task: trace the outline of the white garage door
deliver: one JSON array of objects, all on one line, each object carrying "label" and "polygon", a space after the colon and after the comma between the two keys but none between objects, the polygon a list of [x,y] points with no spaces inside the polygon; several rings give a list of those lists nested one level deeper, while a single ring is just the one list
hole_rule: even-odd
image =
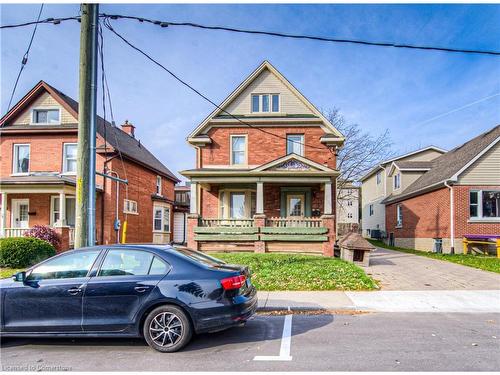
[{"label": "white garage door", "polygon": [[187,216],[185,213],[181,212],[175,212],[174,215],[174,230],[173,241],[176,243],[181,244],[185,242],[186,242],[185,234],[187,226]]}]

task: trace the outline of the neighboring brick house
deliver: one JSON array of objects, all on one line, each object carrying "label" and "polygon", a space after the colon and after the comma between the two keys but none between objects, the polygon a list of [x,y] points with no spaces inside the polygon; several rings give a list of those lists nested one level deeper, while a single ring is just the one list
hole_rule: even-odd
[{"label": "neighboring brick house", "polygon": [[361,191],[361,224],[363,236],[377,238],[386,237],[385,214],[385,207],[382,201],[390,195],[400,193],[424,173],[429,170],[429,162],[444,154],[446,151],[440,148],[433,146],[429,146],[397,157],[382,161],[359,180],[362,182]]},{"label": "neighboring brick house", "polygon": [[[0,121],[0,191],[1,195],[0,236],[19,236],[28,228],[36,224],[52,226],[63,235],[65,249],[71,247],[75,216],[75,190],[78,113],[78,102],[41,80]],[[127,122],[120,129],[98,117],[96,147],[96,171],[129,180],[128,186],[118,183],[118,219],[123,223],[127,221],[126,242],[156,242],[163,243],[171,241],[172,213],[174,198],[174,186],[179,180],[135,138],[133,125]],[[116,243],[122,232],[115,230],[117,182],[97,175],[96,225],[97,243]]]},{"label": "neighboring brick house", "polygon": [[196,168],[180,172],[191,181],[191,196],[190,215],[188,219],[188,246],[202,250],[277,251],[292,251],[315,252],[332,255],[335,236],[335,183],[337,175],[335,149],[343,145],[344,137],[289,81],[268,62],[264,62],[244,80],[219,106],[224,110],[216,109],[188,136],[188,141],[196,150]]},{"label": "neighboring brick house", "polygon": [[433,160],[427,171],[399,194],[392,194],[383,201],[386,206],[386,226],[388,234],[388,241],[397,246],[422,250],[451,252],[451,245],[456,250],[461,251],[463,237],[478,235],[493,238],[500,235],[500,125]]}]

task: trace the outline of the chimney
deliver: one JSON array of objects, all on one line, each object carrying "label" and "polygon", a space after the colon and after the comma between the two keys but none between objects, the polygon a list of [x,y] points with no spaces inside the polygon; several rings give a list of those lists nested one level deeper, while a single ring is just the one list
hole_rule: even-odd
[{"label": "chimney", "polygon": [[135,128],[136,127],[127,120],[125,120],[125,123],[121,125],[122,130],[126,133],[130,135],[130,136],[135,138],[134,132]]}]

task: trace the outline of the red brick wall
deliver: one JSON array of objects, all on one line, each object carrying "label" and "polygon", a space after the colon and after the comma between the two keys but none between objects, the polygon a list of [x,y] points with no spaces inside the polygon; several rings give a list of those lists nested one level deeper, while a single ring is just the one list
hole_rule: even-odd
[{"label": "red brick wall", "polygon": [[[393,232],[395,238],[442,238],[449,237],[449,215],[450,211],[449,200],[449,191],[447,187],[397,203],[391,204],[386,206],[386,227],[387,233]],[[401,204],[403,212],[403,224],[402,228],[396,228],[397,214],[396,206]]]},{"label": "red brick wall", "polygon": [[455,214],[455,238],[461,237],[465,234],[500,234],[500,222],[494,223],[485,223],[469,222],[469,191],[481,189],[484,190],[500,190],[500,186],[454,186]]},{"label": "red brick wall", "polygon": [[[211,165],[230,165],[230,134],[248,134],[248,165],[261,165],[286,155],[286,134],[304,134],[305,152],[304,156],[307,158],[322,164],[327,164],[330,168],[335,169],[336,165],[335,155],[324,145],[320,141],[320,137],[325,134],[323,130],[319,127],[264,127],[265,131],[280,136],[277,137],[263,132],[257,129],[249,129],[248,127],[236,128],[212,128],[208,133],[212,140],[211,144],[201,148],[201,152],[202,166]],[[306,146],[308,145],[314,146],[314,148]]]}]

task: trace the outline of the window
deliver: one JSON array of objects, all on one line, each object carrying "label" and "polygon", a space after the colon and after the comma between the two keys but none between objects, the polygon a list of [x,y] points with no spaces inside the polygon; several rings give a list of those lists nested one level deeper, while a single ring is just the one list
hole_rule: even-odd
[{"label": "window", "polygon": [[302,156],[304,156],[304,135],[300,134],[288,134],[287,137],[287,154],[295,153],[296,154]]},{"label": "window", "polygon": [[376,182],[378,186],[381,182],[381,178],[382,174],[381,171],[378,171],[376,175]]},{"label": "window", "polygon": [[14,144],[13,166],[13,173],[17,174],[24,173],[29,173],[30,155],[30,144]]},{"label": "window", "polygon": [[132,200],[124,199],[124,207],[123,212],[129,214],[136,214],[138,213],[137,202]]},{"label": "window", "polygon": [[399,173],[395,175],[394,176],[394,189],[396,190],[400,188],[401,186],[401,174]]},{"label": "window", "polygon": [[256,113],[267,113],[272,112],[276,113],[280,112],[280,94],[251,94],[251,112]]},{"label": "window", "polygon": [[152,263],[149,271],[149,275],[160,275],[165,274],[168,272],[170,267],[167,263],[155,256]]},{"label": "window", "polygon": [[67,143],[63,145],[63,173],[76,173],[77,159],[77,144],[75,143]]},{"label": "window", "polygon": [[116,276],[139,275],[147,275],[151,267],[153,259],[153,254],[146,251],[134,250],[115,249],[113,250],[109,250],[99,272],[98,276]]},{"label": "window", "polygon": [[373,204],[370,204],[369,207],[369,216],[373,216],[374,212],[374,208]]},{"label": "window", "polygon": [[401,205],[397,205],[397,222],[396,227],[402,227],[403,223],[403,216],[402,207]]},{"label": "window", "polygon": [[[72,227],[75,226],[76,206],[75,207],[76,201],[74,196],[69,196],[71,197],[66,197],[65,214],[65,225]],[[60,219],[60,200],[59,196],[51,196],[51,221],[50,223],[52,226],[58,223]]]},{"label": "window", "polygon": [[32,113],[32,124],[51,125],[60,124],[60,109],[34,109]]},{"label": "window", "polygon": [[241,219],[241,218],[245,218],[245,194],[246,193],[243,192],[239,193],[230,193],[230,218]]},{"label": "window", "polygon": [[161,176],[157,176],[156,179],[156,193],[157,195],[161,195],[162,189],[162,180]]},{"label": "window", "polygon": [[477,191],[470,191],[469,196],[469,212],[471,218],[480,219],[489,219],[493,218],[495,219],[500,218],[500,190],[479,190]]},{"label": "window", "polygon": [[231,135],[231,165],[246,165],[246,141],[247,139],[245,135]]},{"label": "window", "polygon": [[34,268],[27,278],[29,280],[61,279],[86,277],[91,267],[99,254],[99,251],[85,251],[72,254],[64,255],[55,258],[45,262],[38,267]]},{"label": "window", "polygon": [[154,209],[153,226],[153,230],[159,232],[169,232],[170,230],[170,208],[165,206],[155,206]]}]

